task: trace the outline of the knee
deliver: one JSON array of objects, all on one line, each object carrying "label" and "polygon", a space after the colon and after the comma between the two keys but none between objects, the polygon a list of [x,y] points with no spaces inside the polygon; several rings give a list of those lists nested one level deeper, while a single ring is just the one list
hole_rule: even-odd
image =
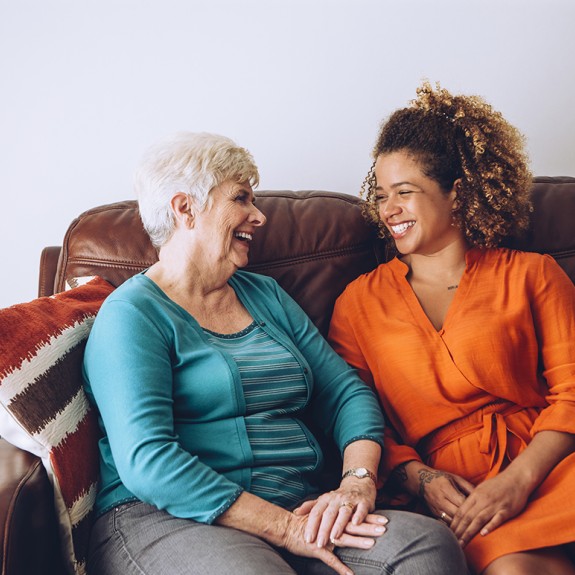
[{"label": "knee", "polygon": [[434,519],[413,513],[404,513],[398,517],[390,513],[389,533],[393,532],[393,523],[395,523],[395,537],[398,544],[397,565],[396,573],[419,573],[433,575],[447,573],[455,575],[464,575],[468,573],[467,563],[462,549],[452,531],[443,523]]},{"label": "knee", "polygon": [[454,553],[463,556],[463,552],[461,546],[453,533],[449,527],[443,523],[434,519],[423,517],[425,521],[421,526],[424,531],[420,531],[421,540],[424,545],[431,550],[437,550],[438,553]]}]

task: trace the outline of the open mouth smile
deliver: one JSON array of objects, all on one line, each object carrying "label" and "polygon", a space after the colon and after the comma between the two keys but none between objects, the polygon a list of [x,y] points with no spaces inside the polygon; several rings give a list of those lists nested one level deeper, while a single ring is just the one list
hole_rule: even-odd
[{"label": "open mouth smile", "polygon": [[408,222],[404,222],[396,225],[388,224],[394,237],[398,237],[402,235],[415,224],[415,221],[410,221]]},{"label": "open mouth smile", "polygon": [[253,238],[253,237],[251,233],[238,231],[239,232],[234,232],[234,237],[239,240],[247,242],[251,242]]}]

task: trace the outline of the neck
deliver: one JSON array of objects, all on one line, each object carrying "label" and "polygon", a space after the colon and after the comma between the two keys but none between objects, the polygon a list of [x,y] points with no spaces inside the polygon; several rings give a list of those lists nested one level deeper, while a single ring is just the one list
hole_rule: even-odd
[{"label": "neck", "polygon": [[226,275],[216,266],[205,265],[201,253],[190,253],[189,247],[187,251],[185,246],[175,246],[169,243],[160,249],[158,261],[148,270],[147,275],[165,291],[173,300],[204,298],[226,292],[228,287],[228,281],[231,275]]},{"label": "neck", "polygon": [[443,286],[449,290],[456,289],[466,264],[465,255],[468,250],[468,246],[462,242],[456,242],[447,246],[438,252],[431,254],[410,254],[401,259],[410,267],[409,278],[416,281],[423,281]]}]

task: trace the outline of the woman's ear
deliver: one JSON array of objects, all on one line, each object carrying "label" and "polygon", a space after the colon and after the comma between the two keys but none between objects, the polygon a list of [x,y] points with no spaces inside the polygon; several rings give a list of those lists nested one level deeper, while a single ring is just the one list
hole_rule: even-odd
[{"label": "woman's ear", "polygon": [[459,203],[457,198],[458,192],[459,187],[461,183],[461,178],[459,178],[455,180],[451,190],[449,194],[451,196],[452,202],[452,210],[456,210],[459,206]]},{"label": "woman's ear", "polygon": [[177,192],[172,198],[170,204],[175,217],[177,221],[181,221],[185,226],[189,228],[193,227],[195,214],[191,196],[182,192]]}]

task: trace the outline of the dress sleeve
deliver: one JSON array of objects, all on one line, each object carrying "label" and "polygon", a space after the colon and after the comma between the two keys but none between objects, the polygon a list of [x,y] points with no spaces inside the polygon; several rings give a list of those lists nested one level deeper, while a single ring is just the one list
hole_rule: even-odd
[{"label": "dress sleeve", "polygon": [[93,326],[85,352],[84,369],[88,393],[96,403],[105,431],[101,444],[105,461],[104,472],[114,466],[123,485],[138,498],[178,517],[188,518],[209,524],[233,503],[241,493],[242,488],[200,461],[197,456],[183,449],[179,442],[174,423],[173,406],[175,400],[173,386],[170,335],[149,311],[145,312],[130,302],[121,300],[104,303]]},{"label": "dress sleeve", "polygon": [[547,383],[548,391],[546,398],[549,406],[543,409],[535,421],[531,431],[532,435],[543,430],[551,430],[575,433],[575,287],[569,278],[551,256],[544,256],[541,260],[540,268],[536,277],[536,286],[532,300],[532,312],[543,365],[543,375]]},{"label": "dress sleeve", "polygon": [[[330,326],[328,338],[335,351],[351,366],[357,370],[360,376],[371,388],[375,390],[374,379],[363,350],[355,335],[357,328],[349,318],[354,316],[353,309],[353,299],[346,290],[336,302]],[[384,450],[380,470],[384,481],[388,478],[390,473],[400,464],[413,460],[422,461],[416,450],[402,443],[398,435],[388,423],[385,429]]]},{"label": "dress sleeve", "polygon": [[352,367],[356,369],[362,380],[374,390],[374,379],[362,350],[355,336],[355,330],[349,318],[349,313],[351,305],[347,290],[337,299],[335,305],[330,324],[328,335],[328,339],[334,350]]}]

